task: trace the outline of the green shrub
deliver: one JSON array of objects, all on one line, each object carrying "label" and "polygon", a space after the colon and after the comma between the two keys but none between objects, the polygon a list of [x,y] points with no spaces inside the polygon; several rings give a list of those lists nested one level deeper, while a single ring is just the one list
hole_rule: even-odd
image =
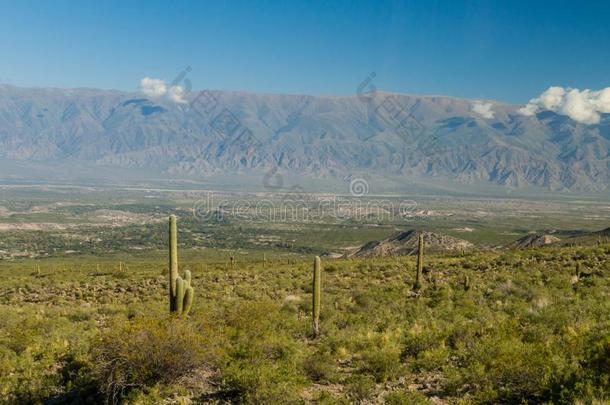
[{"label": "green shrub", "polygon": [[428,349],[423,351],[418,354],[417,359],[413,363],[413,367],[418,370],[425,371],[441,371],[446,364],[447,364],[450,353],[449,349],[444,346],[439,346],[439,347]]},{"label": "green shrub", "polygon": [[338,397],[333,396],[332,394],[327,391],[321,391],[315,403],[322,405],[348,405],[352,403],[349,399],[344,396]]},{"label": "green shrub", "polygon": [[384,396],[384,403],[387,405],[426,405],[432,403],[424,394],[417,392],[412,392],[404,390],[396,390],[389,393]]},{"label": "green shrub", "polygon": [[363,370],[372,374],[377,382],[383,383],[390,379],[396,378],[402,369],[402,365],[400,362],[400,351],[386,348],[378,349],[376,348],[363,354]]},{"label": "green shrub", "polygon": [[[266,300],[255,302],[239,303],[228,310],[225,314],[228,339],[228,345],[221,369],[225,390],[231,393],[237,402],[252,403],[279,404],[298,400],[300,388],[305,384],[306,378],[302,367],[301,354],[302,344],[294,340],[293,335],[294,321],[290,314],[283,311],[278,304]],[[298,332],[305,334],[306,327]]]},{"label": "green shrub", "polygon": [[210,337],[203,334],[186,321],[171,317],[162,319],[142,318],[117,324],[106,330],[91,349],[91,357],[95,359],[94,368],[101,389],[105,394],[109,402],[115,403],[130,390],[136,388],[150,387],[156,384],[170,384],[196,369],[211,369],[219,354]]},{"label": "green shrub", "polygon": [[600,386],[606,386],[610,387],[610,332],[603,337],[592,343],[586,354],[586,359],[583,365],[586,371],[597,378]]},{"label": "green shrub", "polygon": [[321,353],[317,353],[305,359],[303,363],[303,367],[306,373],[313,381],[320,382],[334,382],[338,376],[336,371],[337,365],[332,355],[326,352]]},{"label": "green shrub", "polygon": [[463,367],[452,369],[453,377],[448,387],[451,393],[458,395],[465,386],[479,401],[488,403],[511,402],[525,400],[536,402],[540,402],[548,398],[549,385],[551,381],[564,378],[559,374],[568,365],[562,364],[564,360],[556,356],[541,344],[535,344],[525,343],[513,337],[498,334],[479,340],[472,349],[463,354]]},{"label": "green shrub", "polygon": [[554,388],[554,398],[557,402],[561,401],[567,403],[578,402],[596,404],[606,403],[610,395],[610,333],[604,335],[591,337],[589,345],[585,352],[585,357],[581,364],[581,369],[574,373],[571,381],[560,381]]},{"label": "green shrub", "polygon": [[293,368],[284,362],[262,361],[255,361],[243,360],[233,360],[221,369],[224,382],[224,390],[234,398],[235,402],[265,404],[281,404],[298,402],[299,396],[298,389],[303,381],[299,379]]},{"label": "green shrub", "polygon": [[357,401],[363,401],[369,399],[372,395],[375,389],[375,385],[374,381],[370,376],[364,375],[356,375],[352,377],[348,386],[348,394],[352,400]]},{"label": "green shrub", "polygon": [[416,358],[420,353],[443,345],[448,330],[442,330],[442,326],[432,322],[425,325],[417,325],[410,330],[406,335],[404,339],[404,346],[402,354],[403,358],[412,357]]}]

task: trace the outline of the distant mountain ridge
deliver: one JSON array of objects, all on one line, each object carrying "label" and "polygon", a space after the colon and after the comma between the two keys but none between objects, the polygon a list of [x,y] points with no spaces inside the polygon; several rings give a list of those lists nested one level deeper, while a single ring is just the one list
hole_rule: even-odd
[{"label": "distant mountain ridge", "polygon": [[472,109],[480,101],[438,96],[419,96],[384,93],[338,97],[257,94],[223,91],[187,94],[188,103],[149,99],[138,93],[90,89],[34,89],[0,85],[0,159],[31,161],[71,160],[105,166],[128,168],[152,168],[171,174],[203,174],[269,171],[272,167],[310,177],[339,177],[362,172],[406,180],[412,177],[438,179],[462,184],[487,183],[515,188],[532,187],[548,190],[605,191],[610,190],[610,115],[604,115],[598,125],[585,125],[547,110],[530,117],[519,115],[517,106],[490,101],[491,114],[484,116]]}]

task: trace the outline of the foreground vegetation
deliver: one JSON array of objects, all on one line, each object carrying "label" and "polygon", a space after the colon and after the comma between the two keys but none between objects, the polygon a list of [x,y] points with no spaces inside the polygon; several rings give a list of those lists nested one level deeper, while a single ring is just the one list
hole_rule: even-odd
[{"label": "foreground vegetation", "polygon": [[179,271],[191,270],[195,298],[188,318],[168,315],[168,262],[155,256],[127,259],[81,257],[0,263],[0,401],[7,404],[124,402],[138,404],[224,402],[271,403],[471,403],[604,403],[610,396],[610,244],[589,248],[584,247],[457,255],[437,255],[428,258],[421,279],[422,289],[413,291],[417,265],[413,257],[379,259],[323,261],[319,337],[312,334],[312,260],[290,261],[269,255],[267,261],[205,262],[194,252],[184,254]]}]

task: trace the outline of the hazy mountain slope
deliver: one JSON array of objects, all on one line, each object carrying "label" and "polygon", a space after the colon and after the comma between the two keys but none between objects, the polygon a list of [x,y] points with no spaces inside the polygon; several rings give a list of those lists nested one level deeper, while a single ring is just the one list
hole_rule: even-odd
[{"label": "hazy mountain slope", "polygon": [[[0,85],[0,158],[37,161],[72,160],[129,168],[155,168],[171,173],[203,174],[267,170],[274,166],[308,176],[340,176],[360,172],[374,173],[403,178],[427,176],[466,183],[488,182],[515,187],[533,186],[554,190],[562,189],[600,191],[610,189],[610,116],[604,116],[600,125],[584,125],[547,111],[530,118],[519,115],[515,106],[492,102],[494,117],[489,119],[473,113],[473,101],[446,97],[398,95],[380,93],[373,97],[322,97],[215,92],[216,102],[204,104],[200,98],[192,105],[150,100],[139,94],[89,89],[28,89]],[[197,95],[193,93],[188,98],[191,102]]]}]

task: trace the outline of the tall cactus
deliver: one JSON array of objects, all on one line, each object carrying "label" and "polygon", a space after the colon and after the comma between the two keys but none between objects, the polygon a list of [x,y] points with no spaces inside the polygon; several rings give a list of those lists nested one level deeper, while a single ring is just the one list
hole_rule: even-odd
[{"label": "tall cactus", "polygon": [[170,312],[175,312],[177,308],[176,307],[177,280],[178,276],[178,262],[177,239],[177,230],[176,215],[170,215],[169,220],[169,265],[170,281],[169,285],[170,303]]},{"label": "tall cactus", "polygon": [[177,239],[177,225],[175,215],[171,215],[169,219],[169,265],[170,281],[169,285],[170,305],[170,312],[176,312],[180,315],[186,316],[190,311],[192,304],[194,292],[191,283],[192,276],[190,271],[186,270],[183,278],[178,276],[178,262]]},{"label": "tall cactus", "polygon": [[314,337],[318,337],[320,333],[319,318],[320,314],[321,296],[321,260],[319,256],[316,256],[314,260],[313,273],[313,287],[312,296],[313,305],[312,309],[313,327],[313,331]]},{"label": "tall cactus", "polygon": [[418,243],[418,251],[417,266],[416,279],[412,289],[417,290],[421,289],[421,276],[423,268],[424,254],[424,239],[423,234],[420,233]]}]

